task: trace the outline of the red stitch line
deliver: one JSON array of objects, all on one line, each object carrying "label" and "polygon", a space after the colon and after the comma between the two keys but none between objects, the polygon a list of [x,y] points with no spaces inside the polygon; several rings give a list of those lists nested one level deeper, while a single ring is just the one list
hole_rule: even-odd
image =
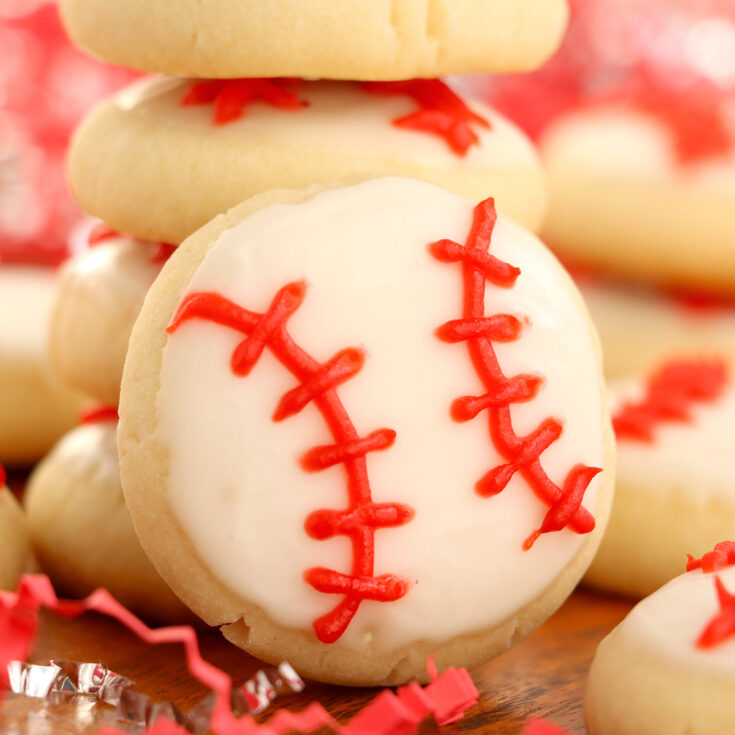
[{"label": "red stitch line", "polygon": [[439,79],[411,79],[413,80],[386,82],[364,82],[362,87],[370,93],[382,95],[404,95],[413,99],[422,109],[391,121],[396,127],[434,134],[444,139],[456,155],[464,156],[472,146],[479,144],[479,138],[472,128],[473,124],[487,129],[491,127],[488,121],[471,110],[461,98]]},{"label": "red stitch line", "polygon": [[198,82],[192,85],[181,100],[181,106],[198,105],[214,103],[214,125],[223,125],[242,117],[246,106],[259,100],[272,107],[284,110],[297,110],[309,105],[308,101],[300,100],[297,94],[302,82],[297,79],[276,78],[272,79],[252,78],[248,79],[212,80]]},{"label": "red stitch line", "polygon": [[7,474],[2,464],[0,462],[0,489],[4,488],[5,485],[7,480]]},{"label": "red stitch line", "polygon": [[85,424],[100,423],[110,421],[119,422],[119,416],[117,408],[113,406],[98,405],[81,410],[79,414],[79,420],[81,424]]},{"label": "red stitch line", "polygon": [[629,401],[624,403],[613,419],[613,426],[617,438],[649,443],[654,441],[654,429],[660,424],[671,422],[692,422],[691,408],[697,403],[713,402],[722,394],[728,381],[728,369],[724,360],[718,358],[706,360],[673,360],[665,364],[649,378],[644,396],[639,402]]},{"label": "red stitch line", "polygon": [[698,559],[691,555],[687,554],[688,561],[686,567],[687,572],[699,569],[702,569],[704,573],[709,573],[723,569],[729,566],[735,565],[735,542],[731,541],[724,541],[717,544],[712,551],[708,552]]},{"label": "red stitch line", "polygon": [[696,642],[697,647],[701,649],[711,649],[725,642],[735,636],[735,595],[728,592],[719,576],[716,576],[714,581],[719,605],[719,609],[702,631]]},{"label": "red stitch line", "polygon": [[534,399],[543,383],[542,377],[531,375],[504,376],[493,347],[493,340],[508,342],[519,338],[522,327],[521,321],[510,315],[485,316],[486,281],[505,288],[512,288],[521,270],[498,259],[488,253],[497,217],[493,199],[489,198],[475,207],[472,226],[465,246],[445,238],[429,245],[430,253],[442,263],[462,263],[464,294],[462,319],[450,321],[438,328],[436,336],[449,343],[466,342],[472,363],[487,392],[484,396],[459,398],[452,404],[451,413],[456,422],[474,418],[482,409],[488,412],[490,433],[494,446],[508,462],[490,470],[476,485],[476,492],[485,497],[501,492],[517,472],[522,476],[540,499],[550,506],[541,526],[524,541],[523,549],[530,549],[540,535],[569,527],[577,533],[588,533],[594,529],[595,519],[581,504],[586,490],[593,478],[601,469],[577,465],[570,471],[561,488],[550,480],[540,462],[540,456],[562,433],[562,424],[554,418],[547,418],[529,435],[520,438],[514,431],[510,410],[511,404]]},{"label": "red stitch line", "polygon": [[233,351],[231,367],[240,377],[249,373],[266,347],[301,383],[283,396],[273,416],[274,421],[284,420],[312,401],[324,418],[335,441],[334,445],[316,447],[305,454],[300,463],[309,471],[319,471],[341,463],[346,470],[349,502],[346,510],[316,510],[305,521],[305,531],[315,539],[322,540],[337,534],[348,536],[352,542],[353,558],[351,573],[346,575],[330,569],[315,568],[305,571],[305,580],[317,590],[328,594],[343,594],[344,598],[334,609],[312,623],[317,636],[323,643],[332,643],[342,635],[364,599],[394,601],[405,595],[411,585],[408,581],[393,575],[374,576],[375,529],[402,525],[412,518],[414,511],[406,505],[395,503],[373,503],[366,458],[369,452],[387,449],[395,441],[395,432],[389,429],[381,429],[365,437],[360,437],[337,393],[338,386],[359,372],[364,362],[364,351],[353,348],[342,350],[324,364],[319,363],[294,342],[286,327],[287,321],[303,302],[305,290],[303,281],[289,284],[278,292],[264,314],[248,311],[217,293],[193,293],[185,296],[166,331],[173,334],[185,321],[195,318],[209,320],[248,335]]}]

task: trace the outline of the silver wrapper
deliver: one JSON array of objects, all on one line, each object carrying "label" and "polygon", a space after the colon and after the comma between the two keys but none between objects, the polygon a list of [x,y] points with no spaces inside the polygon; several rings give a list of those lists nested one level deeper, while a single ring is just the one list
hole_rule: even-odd
[{"label": "silver wrapper", "polygon": [[[51,704],[74,699],[76,714],[81,721],[90,722],[95,718],[94,708],[101,703],[114,708],[116,718],[136,731],[150,726],[160,717],[168,718],[196,735],[202,735],[209,731],[215,696],[210,695],[187,712],[183,712],[172,702],[152,702],[148,696],[133,689],[134,682],[98,663],[59,661],[52,660],[47,666],[13,661],[8,664],[9,690],[16,694],[42,699]],[[285,662],[276,667],[267,667],[258,671],[240,687],[233,688],[231,700],[232,711],[236,716],[261,714],[282,694],[303,691],[305,684],[289,664]]]}]

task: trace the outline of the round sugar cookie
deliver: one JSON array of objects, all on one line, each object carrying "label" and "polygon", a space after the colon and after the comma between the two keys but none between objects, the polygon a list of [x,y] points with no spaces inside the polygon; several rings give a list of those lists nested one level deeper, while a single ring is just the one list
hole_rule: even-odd
[{"label": "round sugar cookie", "polygon": [[246,4],[215,0],[184,0],[174,6],[164,0],[127,0],[123,5],[110,0],[65,0],[61,4],[62,16],[71,39],[92,53],[108,61],[144,71],[181,76],[230,78],[237,77],[304,77],[334,79],[390,80],[464,73],[521,71],[538,67],[556,50],[566,25],[568,10],[565,0],[454,0],[438,3],[427,0],[342,0],[337,3],[326,0],[252,0]]},{"label": "round sugar cookie", "polygon": [[675,732],[696,735],[731,735],[735,726],[735,574],[733,542],[723,542],[701,559],[692,559],[687,566],[690,571],[674,579],[638,604],[599,646],[589,673],[584,709],[585,722],[589,735],[670,735]]},{"label": "round sugar cookie", "polygon": [[395,684],[423,676],[428,654],[435,652],[439,666],[472,665],[506,649],[545,620],[567,596],[588,566],[606,522],[612,490],[612,445],[596,338],[575,288],[555,259],[531,233],[496,215],[491,199],[478,205],[428,183],[402,178],[378,178],[355,184],[266,193],[244,203],[200,230],[177,250],[152,287],[133,332],[123,378],[118,442],[123,486],[134,524],[150,558],[184,603],[234,643],[266,661],[288,660],[307,677],[348,685]]},{"label": "round sugar cookie", "polygon": [[30,464],[44,455],[61,435],[76,424],[78,412],[83,402],[81,395],[67,388],[56,378],[47,362],[46,346],[48,325],[57,282],[57,273],[46,267],[0,264],[0,462],[9,465]]},{"label": "round sugar cookie", "polygon": [[29,536],[25,517],[20,506],[11,493],[5,486],[5,472],[0,465],[0,540],[0,590],[14,590],[21,576],[27,569],[31,557]]},{"label": "round sugar cookie", "polygon": [[146,618],[166,623],[187,620],[192,616],[159,576],[141,548],[125,504],[121,487],[116,444],[117,421],[113,409],[99,411],[93,419],[67,433],[39,464],[30,477],[24,501],[32,543],[36,557],[59,591],[74,597],[83,597],[98,587],[106,587],[118,601]]},{"label": "round sugar cookie", "polygon": [[575,280],[600,336],[605,376],[608,380],[631,376],[638,377],[652,371],[672,355],[697,354],[720,354],[731,364],[735,364],[735,302],[710,297],[706,294],[668,292],[653,288],[632,284],[625,284],[599,277],[578,277],[575,273]]},{"label": "round sugar cookie", "polygon": [[549,189],[549,215],[544,228],[545,241],[564,259],[608,273],[644,282],[735,294],[735,219],[731,216],[735,203],[735,118],[724,105],[715,120],[707,116],[705,129],[698,129],[694,112],[688,128],[664,111],[660,116],[620,103],[613,105],[599,105],[570,112],[551,123],[539,142],[541,155],[547,169]]},{"label": "round sugar cookie", "polygon": [[615,498],[608,528],[596,556],[585,577],[587,583],[601,589],[636,597],[647,595],[677,575],[687,553],[702,554],[735,529],[735,491],[732,480],[732,427],[735,423],[735,387],[730,370],[722,359],[698,357],[672,360],[660,366],[645,379],[630,379],[611,384],[611,401],[617,444],[618,463]]},{"label": "round sugar cookie", "polygon": [[56,296],[49,327],[49,359],[54,370],[65,383],[78,389],[107,405],[117,406],[124,362],[131,331],[147,292],[172,248],[165,245],[142,241],[98,228],[93,236],[93,245],[65,264],[60,274]]},{"label": "round sugar cookie", "polygon": [[[501,211],[530,228],[538,229],[545,210],[545,179],[534,147],[517,127],[481,103],[466,104],[439,80],[423,80],[397,85],[362,85],[357,83],[311,82],[283,88],[268,80],[237,80],[224,83],[158,79],[139,82],[97,108],[78,129],[70,151],[69,172],[73,192],[83,209],[118,230],[148,240],[178,243],[218,214],[249,197],[272,188],[298,188],[347,177],[381,174],[408,175],[428,180],[475,200],[494,195]],[[241,85],[260,84],[255,90]]]}]

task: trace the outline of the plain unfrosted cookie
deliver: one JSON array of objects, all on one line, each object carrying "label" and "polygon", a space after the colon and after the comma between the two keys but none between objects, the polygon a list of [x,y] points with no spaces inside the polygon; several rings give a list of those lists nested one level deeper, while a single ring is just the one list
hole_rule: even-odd
[{"label": "plain unfrosted cookie", "polygon": [[691,735],[731,735],[735,729],[735,589],[734,544],[725,541],[699,560],[691,560],[686,574],[677,577],[638,604],[616,629],[600,644],[590,670],[584,708],[585,722],[589,735],[671,735],[676,732]]},{"label": "plain unfrosted cookie", "polygon": [[[735,124],[725,150],[695,149],[687,155],[685,145],[694,146],[696,142],[681,137],[681,131],[668,125],[666,117],[657,117],[630,106],[598,106],[568,113],[550,124],[540,141],[540,151],[548,172],[550,207],[544,230],[545,238],[562,258],[615,275],[652,283],[735,294],[735,219],[731,214],[735,206]],[[710,130],[697,130],[692,121],[691,136],[705,141]]]},{"label": "plain unfrosted cookie", "polygon": [[427,655],[435,651],[439,666],[471,665],[500,653],[545,620],[571,591],[593,555],[606,522],[612,488],[612,445],[596,338],[575,288],[555,259],[531,233],[495,215],[491,199],[479,205],[422,181],[382,177],[356,184],[267,193],[248,201],[203,228],[177,250],[152,287],[133,332],[123,378],[119,443],[123,488],[141,542],[159,571],[189,607],[240,647],[267,661],[287,659],[304,675],[345,685],[395,684],[423,675]]},{"label": "plain unfrosted cookie", "polygon": [[56,271],[45,267],[0,264],[0,462],[10,465],[30,464],[44,455],[62,434],[76,424],[78,412],[82,404],[82,396],[65,387],[55,376],[47,362],[46,349],[47,330],[57,281]]},{"label": "plain unfrosted cookie", "polygon": [[655,369],[672,355],[699,354],[722,354],[730,364],[735,364],[735,304],[710,298],[707,294],[670,293],[651,288],[607,280],[604,276],[578,277],[574,277],[601,339],[605,375],[609,380],[630,376],[641,376]]},{"label": "plain unfrosted cookie", "polygon": [[[259,95],[275,94],[274,107],[257,97],[249,104],[242,102],[251,92],[234,84],[234,104],[225,91],[224,102],[202,102],[222,91],[190,80],[145,80],[99,106],[78,129],[70,152],[69,173],[74,194],[83,209],[118,230],[148,240],[178,243],[214,217],[247,198],[272,188],[298,188],[347,177],[381,174],[409,175],[431,181],[477,201],[494,195],[501,211],[532,229],[539,228],[545,209],[545,180],[535,149],[523,133],[503,117],[478,102],[466,107],[439,81],[420,82],[420,91],[400,92],[389,86],[378,92],[355,83],[311,82],[291,91],[260,89]],[[413,118],[415,125],[450,125],[444,135],[393,125],[393,121],[423,112],[412,93],[431,103],[435,96],[450,110],[446,119]],[[181,105],[196,83],[196,104]],[[476,112],[488,126],[476,119],[465,119]],[[451,146],[466,147],[464,156]],[[242,118],[229,119],[240,111]]]},{"label": "plain unfrosted cookie", "polygon": [[735,422],[735,385],[725,361],[715,358],[690,358],[674,360],[661,365],[645,379],[622,381],[611,385],[611,403],[616,434],[618,463],[615,498],[608,528],[596,556],[585,577],[587,583],[604,590],[639,598],[649,594],[678,574],[687,553],[702,554],[735,529],[735,490],[732,471],[733,426]]},{"label": "plain unfrosted cookie", "polygon": [[49,326],[49,361],[60,379],[105,404],[117,406],[122,372],[130,334],[148,289],[159,272],[163,261],[170,253],[170,247],[139,240],[108,231],[101,237],[93,236],[94,244],[65,264],[59,276],[57,290]]},{"label": "plain unfrosted cookie", "polygon": [[0,468],[0,590],[14,590],[21,575],[28,569],[30,558],[30,541],[25,517],[18,503],[5,485],[5,473],[1,465]]},{"label": "plain unfrosted cookie", "polygon": [[538,67],[555,51],[566,25],[568,9],[565,0],[372,0],[252,0],[242,3],[219,0],[182,0],[174,5],[164,0],[64,0],[60,8],[68,32],[74,41],[102,59],[144,71],[195,77],[299,77],[371,80],[429,77],[463,73],[522,71]]},{"label": "plain unfrosted cookie", "polygon": [[147,618],[166,623],[187,620],[191,615],[159,576],[141,548],[125,505],[121,487],[116,445],[116,421],[112,417],[80,425],[64,436],[36,468],[30,478],[24,502],[35,555],[58,589],[73,597],[85,596],[98,587],[105,587],[121,603]]}]

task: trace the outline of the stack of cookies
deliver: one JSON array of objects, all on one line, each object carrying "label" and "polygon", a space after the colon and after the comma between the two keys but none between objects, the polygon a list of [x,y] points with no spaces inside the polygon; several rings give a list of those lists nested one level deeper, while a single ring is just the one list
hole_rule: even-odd
[{"label": "stack of cookies", "polygon": [[[287,659],[305,676],[345,684],[395,684],[422,676],[432,651],[440,666],[469,665],[498,654],[545,620],[574,588],[598,546],[612,499],[612,441],[596,337],[577,292],[563,269],[533,234],[545,212],[544,178],[533,145],[516,127],[483,104],[465,101],[435,75],[524,70],[541,64],[555,48],[566,21],[562,0],[265,1],[242,4],[214,0],[172,4],[164,0],[65,0],[61,5],[70,34],[80,45],[108,60],[175,77],[144,80],[97,108],[78,130],[70,152],[70,183],[82,208],[102,221],[90,229],[90,250],[65,269],[51,333],[53,363],[64,379],[106,403],[52,453],[30,483],[30,523],[48,540],[54,482],[64,476],[65,492],[120,493],[120,483],[145,554],[187,607],[243,649],[268,661]],[[99,534],[108,523],[82,500],[86,535],[74,529],[76,560],[96,555],[95,580],[130,599],[138,561],[109,575]],[[149,614],[170,615],[161,587],[146,591]],[[108,549],[122,557],[122,534]]]}]

